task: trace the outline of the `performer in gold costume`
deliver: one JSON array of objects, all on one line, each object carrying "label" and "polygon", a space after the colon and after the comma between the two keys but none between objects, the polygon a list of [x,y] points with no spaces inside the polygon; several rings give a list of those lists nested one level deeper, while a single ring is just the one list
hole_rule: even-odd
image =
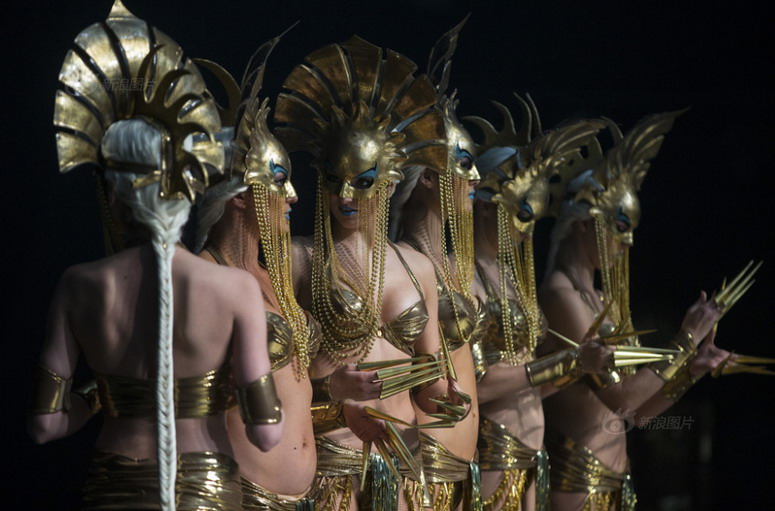
[{"label": "performer in gold costume", "polygon": [[479,117],[468,118],[482,129],[486,139],[479,147],[482,153],[478,161],[482,179],[476,191],[475,214],[476,294],[485,305],[486,330],[474,346],[476,361],[480,412],[479,459],[482,470],[484,509],[489,510],[548,509],[548,468],[546,452],[543,447],[544,436],[543,397],[584,372],[605,370],[612,350],[594,341],[541,358],[537,358],[536,351],[546,332],[546,324],[537,302],[533,258],[532,236],[535,222],[543,216],[548,205],[550,178],[562,164],[578,155],[580,147],[588,143],[602,126],[602,122],[580,121],[543,134],[536,107],[528,95],[527,101],[517,96],[522,115],[519,132],[508,109],[500,103],[494,103],[503,115],[504,128],[499,132],[487,121]]},{"label": "performer in gold costume", "polygon": [[[418,444],[414,406],[439,416],[441,423],[465,414],[467,407],[456,403],[457,391],[444,377],[449,363],[440,352],[437,318],[438,303],[433,265],[420,253],[387,241],[388,201],[396,181],[402,180],[401,169],[410,164],[422,164],[445,153],[443,121],[435,107],[435,90],[426,76],[414,77],[416,65],[403,56],[354,37],[343,43],[330,45],[311,53],[286,79],[275,110],[275,120],[283,125],[275,132],[289,150],[302,149],[312,153],[318,174],[318,189],[313,240],[300,240],[294,251],[297,289],[302,306],[309,306],[322,326],[321,352],[311,365],[316,387],[315,405],[320,495],[315,504],[326,510],[405,508],[398,472],[405,469],[422,478],[422,471],[408,450]],[[339,372],[365,371],[360,385],[346,387],[334,377]]]},{"label": "performer in gold costume", "polygon": [[[541,290],[540,300],[550,326],[559,333],[547,342],[549,349],[566,346],[558,340],[581,341],[600,327],[599,333],[609,343],[625,336],[625,344],[617,347],[616,354],[639,351],[637,332],[633,332],[629,306],[628,251],[641,215],[637,193],[650,164],[678,113],[674,112],[646,117],[624,137],[613,123],[608,123],[616,145],[604,156],[597,141],[589,145],[586,158],[579,158],[561,172],[560,187],[565,188],[567,200],[557,202],[560,209],[553,233],[546,278]],[[551,461],[551,503],[553,509],[627,510],[634,508],[635,498],[629,473],[622,417],[630,414],[652,416],[661,412],[682,394],[692,381],[724,360],[727,354],[713,345],[713,326],[733,301],[728,295],[739,297],[749,277],[744,275],[730,283],[730,288],[710,299],[704,294],[688,309],[668,357],[636,371],[627,368],[598,374],[570,385],[546,401],[547,445]],[[594,288],[595,271],[601,272],[602,290]],[[653,351],[643,359],[660,355]]]},{"label": "performer in gold costume", "polygon": [[[48,329],[29,418],[29,429],[37,443],[59,438],[76,431],[101,405],[105,418],[84,491],[84,509],[241,510],[238,470],[227,438],[225,414],[232,368],[248,436],[259,448],[270,449],[280,437],[282,416],[269,371],[263,316],[254,314],[263,307],[259,287],[245,272],[209,264],[176,245],[194,197],[206,187],[209,175],[223,170],[223,147],[212,138],[220,129],[218,114],[193,63],[183,57],[181,48],[165,34],[134,16],[117,0],[105,22],[92,25],[80,33],[65,59],[59,79],[63,86],[56,94],[55,121],[60,171],[67,172],[83,164],[95,164],[110,185],[107,202],[115,216],[127,218],[127,234],[138,243],[102,260],[70,267],[61,279],[52,303]],[[96,387],[84,392],[71,392],[72,377],[80,350],[96,376]],[[242,355],[230,363],[231,350]]]},{"label": "performer in gold costume", "polygon": [[[448,511],[460,508],[473,510],[482,509],[479,470],[475,460],[478,423],[478,405],[476,399],[476,385],[470,341],[477,331],[480,320],[480,307],[471,291],[473,276],[473,227],[472,210],[473,188],[479,181],[473,141],[456,117],[457,99],[446,94],[451,67],[451,58],[456,48],[459,35],[466,19],[437,40],[430,54],[428,74],[436,87],[437,99],[436,107],[443,115],[446,138],[446,151],[428,165],[413,165],[404,169],[405,179],[399,184],[391,202],[390,234],[401,246],[414,249],[424,254],[434,263],[439,301],[438,316],[442,342],[451,359],[460,389],[472,398],[472,412],[452,428],[433,429],[420,433],[420,445],[425,481],[432,485],[433,510]],[[408,479],[403,482],[407,500],[421,510],[422,481]],[[437,420],[420,412],[417,418],[421,424]]]},{"label": "performer in gold costume", "polygon": [[[199,205],[198,247],[204,247],[200,255],[207,260],[247,270],[261,285],[266,313],[267,335],[272,372],[283,407],[285,422],[282,439],[269,453],[255,447],[239,425],[240,417],[236,408],[227,413],[229,435],[242,476],[243,506],[244,510],[289,511],[314,509],[308,494],[315,476],[316,456],[310,409],[312,390],[307,373],[310,359],[314,357],[319,347],[320,331],[316,320],[306,316],[295,300],[291,276],[290,211],[298,197],[291,183],[291,165],[286,151],[270,132],[266,122],[269,106],[258,98],[266,59],[278,41],[279,36],[263,45],[252,57],[240,87],[228,72],[213,62],[198,60],[199,64],[208,68],[220,79],[230,99],[229,107],[222,109],[222,124],[237,127],[224,129],[224,144],[229,144],[226,179],[210,187]],[[238,113],[238,103],[245,108]]]}]

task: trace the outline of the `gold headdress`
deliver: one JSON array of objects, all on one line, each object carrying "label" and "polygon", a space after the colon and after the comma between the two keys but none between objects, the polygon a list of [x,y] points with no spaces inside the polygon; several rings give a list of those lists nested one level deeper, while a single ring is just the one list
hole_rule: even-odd
[{"label": "gold headdress", "polygon": [[[515,94],[522,109],[522,120],[519,133],[508,109],[500,103],[493,102],[503,117],[503,128],[498,133],[489,122],[481,118],[470,118],[484,131],[486,148],[483,171],[485,175],[477,190],[478,198],[497,204],[498,238],[498,262],[502,321],[506,343],[506,358],[513,364],[519,363],[518,352],[525,348],[531,355],[535,350],[540,332],[540,314],[537,303],[532,234],[535,222],[543,216],[549,204],[549,181],[561,165],[578,154],[581,147],[591,142],[604,123],[597,121],[578,121],[550,131],[541,135],[541,125],[536,107],[529,95],[526,101]],[[507,284],[510,280],[518,296],[527,324],[527,339],[517,340],[511,323]],[[496,144],[524,144],[504,148]]]},{"label": "gold headdress", "polygon": [[[261,46],[252,56],[244,74],[241,87],[225,69],[211,61],[197,58],[196,63],[211,71],[219,80],[225,89],[228,100],[227,107],[219,109],[224,126],[235,126],[233,158],[226,171],[233,176],[241,176],[244,182],[252,190],[257,221],[267,269],[279,309],[292,331],[293,348],[296,355],[295,373],[298,379],[304,378],[309,363],[307,322],[304,312],[296,301],[293,292],[291,262],[291,241],[286,214],[287,200],[296,197],[296,192],[291,183],[291,162],[285,149],[269,130],[266,119],[269,112],[268,99],[261,101],[258,96],[262,85],[266,62],[271,52],[284,33]],[[277,182],[278,174],[282,182]]]},{"label": "gold headdress", "polygon": [[[205,86],[194,64],[184,56],[180,46],[159,30],[134,16],[120,1],[116,0],[106,21],[94,24],[84,30],[76,37],[74,46],[66,55],[59,77],[62,87],[56,94],[54,121],[60,172],[67,172],[83,164],[92,163],[101,169],[130,170],[147,174],[135,184],[139,186],[160,181],[160,196],[167,199],[192,199],[207,186],[209,174],[223,171],[223,153],[221,145],[211,137],[221,128],[215,105],[205,95]],[[125,162],[106,161],[100,153],[100,143],[108,127],[114,122],[131,118],[143,118],[162,131],[162,164],[160,169],[132,167]],[[112,252],[123,244],[107,209],[107,203],[101,181],[97,183],[101,201],[108,251]],[[189,150],[184,147],[184,141],[194,133],[202,134]]]},{"label": "gold headdress", "polygon": [[[316,210],[312,278],[313,313],[321,322],[323,330],[323,347],[337,362],[352,357],[365,358],[381,324],[380,319],[386,245],[389,187],[392,182],[402,179],[401,167],[414,164],[428,165],[446,152],[444,146],[437,141],[444,139],[443,124],[439,112],[433,108],[436,99],[433,87],[427,77],[415,77],[416,64],[392,50],[385,51],[355,36],[346,42],[327,46],[312,53],[290,73],[283,86],[285,90],[278,97],[274,119],[283,125],[275,132],[290,151],[302,149],[312,153],[318,173],[318,194]],[[329,194],[325,191],[359,201],[358,229],[364,241],[355,255],[338,251],[333,241],[329,209]],[[349,298],[345,311],[333,303],[330,293],[344,284],[350,290],[345,292]],[[340,263],[340,257],[346,258],[347,270]],[[352,291],[361,298],[353,300]]]}]

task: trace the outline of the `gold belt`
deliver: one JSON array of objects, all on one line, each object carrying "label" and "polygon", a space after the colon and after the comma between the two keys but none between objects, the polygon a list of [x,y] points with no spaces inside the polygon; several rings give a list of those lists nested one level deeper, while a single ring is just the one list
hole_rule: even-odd
[{"label": "gold belt", "polygon": [[538,458],[540,452],[529,447],[508,432],[506,426],[494,422],[481,416],[480,420],[478,445],[479,455],[479,463],[482,470],[489,471],[502,471],[516,469],[527,469],[536,467]]},{"label": "gold belt", "polygon": [[[159,509],[158,465],[155,459],[138,459],[103,451],[96,451],[92,458],[87,481],[84,487],[84,511],[103,511],[131,509]],[[238,465],[232,458],[222,453],[204,452],[179,453],[176,482],[177,511],[238,511],[242,509]]]},{"label": "gold belt", "polygon": [[633,509],[637,499],[635,495],[630,474],[626,472],[616,472],[607,467],[599,460],[595,456],[593,452],[584,446],[578,444],[572,439],[549,431],[546,436],[546,442],[552,459],[551,482],[553,490],[569,492],[588,493],[587,502],[603,499],[606,505],[612,505],[618,502],[617,509],[628,511]]},{"label": "gold belt", "polygon": [[312,496],[312,488],[309,489],[300,496],[296,497],[276,494],[249,480],[241,476],[241,483],[243,495],[242,498],[243,511],[314,511],[314,507],[313,502],[310,497]]}]

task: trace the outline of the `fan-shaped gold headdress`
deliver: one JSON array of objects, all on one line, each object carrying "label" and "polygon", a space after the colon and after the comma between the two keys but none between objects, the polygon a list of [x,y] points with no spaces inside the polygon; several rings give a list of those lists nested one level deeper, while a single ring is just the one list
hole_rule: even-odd
[{"label": "fan-shaped gold headdress", "polygon": [[[433,87],[426,76],[414,77],[416,65],[405,57],[389,49],[385,51],[356,36],[345,42],[327,46],[308,55],[303,63],[293,70],[283,85],[285,90],[278,97],[274,120],[283,125],[275,131],[289,151],[303,149],[314,154],[313,165],[327,177],[326,182],[333,193],[356,198],[369,198],[381,187],[393,181],[402,179],[401,166],[415,164],[430,165],[445,153],[443,125],[439,113],[432,108],[435,102]],[[353,188],[349,183],[357,176],[369,171],[375,171],[374,184],[366,189]]]},{"label": "fan-shaped gold headdress", "polygon": [[[223,172],[223,148],[209,136],[221,129],[214,103],[204,97],[205,86],[194,64],[184,57],[181,47],[162,32],[132,15],[120,1],[116,0],[106,21],[89,26],[76,37],[75,44],[66,56],[59,77],[63,88],[57,92],[54,117],[60,172],[67,172],[84,163],[93,163],[103,168],[122,163],[106,161],[100,156],[100,142],[108,126],[115,121],[141,116],[163,130],[162,169],[145,169],[148,176],[137,185],[160,180],[162,197],[172,199],[193,198],[207,185],[209,172]],[[206,134],[189,150],[184,149],[184,140],[193,133]]]}]

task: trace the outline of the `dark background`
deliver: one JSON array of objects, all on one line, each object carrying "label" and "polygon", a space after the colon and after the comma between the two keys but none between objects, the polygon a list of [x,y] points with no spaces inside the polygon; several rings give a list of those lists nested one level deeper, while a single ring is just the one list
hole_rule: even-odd
[{"label": "dark background", "polygon": [[[775,286],[772,203],[775,130],[773,17],[763,1],[692,4],[688,2],[618,2],[486,1],[294,2],[144,2],[127,0],[127,7],[180,42],[188,55],[214,59],[239,76],[252,50],[299,19],[301,23],[283,39],[270,59],[264,93],[275,96],[284,77],[309,51],[356,34],[413,58],[424,70],[430,46],[444,32],[471,12],[455,56],[451,84],[459,89],[461,115],[484,115],[499,123],[488,101],[493,98],[514,106],[511,91],[532,93],[547,128],[569,117],[609,116],[627,129],[648,113],[692,107],[675,123],[641,190],[643,217],[632,253],[632,302],[637,326],[659,328],[664,339],[677,329],[684,311],[701,289],[712,290],[752,258],[766,259],[755,286],[721,324],[718,345],[744,353],[775,356],[771,291]],[[3,141],[3,277],[2,432],[7,441],[0,497],[4,509],[71,509],[84,475],[84,463],[99,425],[97,420],[72,437],[43,446],[35,446],[24,432],[23,421],[29,381],[43,339],[47,306],[58,277],[67,266],[103,256],[93,182],[89,172],[58,176],[52,122],[54,92],[61,63],[76,34],[109,13],[110,1],[20,3],[4,16]],[[632,464],[642,509],[761,509],[771,502],[775,437],[772,419],[775,378],[741,375],[702,381],[667,415],[688,420],[682,429],[636,430],[631,435]],[[301,199],[292,220],[295,232],[308,233],[313,190],[310,172],[298,165],[293,178]],[[538,245],[548,227],[540,227]]]}]

